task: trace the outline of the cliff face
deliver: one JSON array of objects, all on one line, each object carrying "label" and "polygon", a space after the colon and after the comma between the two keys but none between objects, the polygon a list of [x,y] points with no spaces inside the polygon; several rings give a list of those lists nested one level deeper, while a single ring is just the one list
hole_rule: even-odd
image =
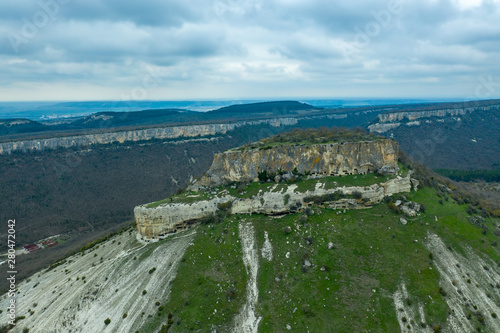
[{"label": "cliff face", "polygon": [[156,239],[163,236],[168,233],[184,227],[182,224],[188,221],[195,221],[209,216],[213,214],[217,211],[217,205],[225,202],[234,200],[234,197],[224,197],[211,199],[192,203],[173,203],[165,204],[155,208],[148,208],[144,205],[135,207],[134,214],[138,232],[145,239]]},{"label": "cliff face", "polygon": [[384,123],[402,121],[404,120],[411,121],[422,118],[433,117],[439,117],[452,116],[465,115],[466,113],[473,112],[474,108],[470,108],[456,109],[444,109],[427,111],[409,112],[396,112],[380,114],[378,116],[380,123]]},{"label": "cliff face", "polygon": [[[351,174],[365,174],[380,171],[388,173],[396,173],[400,170],[397,163],[399,151],[398,145],[395,141],[384,139],[383,140],[324,144],[301,146],[286,145],[245,150],[242,148],[215,155],[212,166],[201,179],[192,183],[191,189],[196,191],[202,187],[214,187],[206,192],[207,196],[196,194],[185,197],[191,202],[174,202],[164,203],[157,206],[147,204],[136,207],[134,213],[139,235],[146,240],[155,240],[179,229],[185,228],[189,223],[209,217],[217,212],[219,204],[230,202],[230,214],[246,214],[250,213],[273,214],[292,212],[303,209],[307,197],[318,197],[335,193],[345,196],[352,196],[358,191],[361,195],[360,206],[379,203],[384,197],[403,192],[409,192],[412,186],[410,176],[403,178],[399,177],[368,186],[336,186],[325,188],[325,182],[321,181],[322,176],[335,176]],[[227,189],[215,189],[216,186],[237,182],[253,182],[261,171],[275,172],[281,169],[284,173],[292,173],[295,168],[298,173],[316,175],[320,177],[315,185],[314,190],[299,190],[296,184],[282,185],[281,190],[276,190],[278,183],[270,189],[249,197],[231,194]]]},{"label": "cliff face", "polygon": [[77,135],[64,137],[57,137],[41,139],[25,140],[13,141],[0,143],[0,154],[9,154],[15,151],[27,152],[30,151],[41,151],[49,149],[81,147],[97,144],[104,144],[145,141],[156,139],[171,139],[199,137],[223,134],[243,126],[264,125],[270,125],[276,127],[297,125],[298,121],[316,119],[340,119],[348,117],[344,114],[336,114],[332,115],[323,115],[307,117],[285,117],[248,121],[243,121],[232,123],[219,123],[200,125],[190,125],[143,129],[92,134]]},{"label": "cliff face", "polygon": [[144,141],[155,139],[165,139],[188,138],[220,134],[224,134],[239,127],[249,125],[269,124],[277,127],[297,124],[297,119],[293,118],[278,118],[273,119],[243,122],[228,124],[212,124],[202,125],[180,126],[161,128],[154,128],[138,130],[124,131],[94,134],[80,135],[64,137],[18,141],[0,143],[0,154],[9,154],[15,151],[39,151],[48,149],[65,148],[87,146],[95,144],[103,144]]},{"label": "cliff face", "polygon": [[406,177],[398,177],[379,184],[374,184],[370,186],[345,186],[326,189],[325,183],[317,182],[315,189],[302,192],[297,190],[298,185],[292,184],[287,186],[279,191],[274,191],[276,186],[265,192],[260,192],[251,198],[237,198],[230,195],[222,195],[209,200],[205,200],[192,203],[166,203],[154,208],[149,208],[145,205],[139,206],[134,209],[135,218],[139,235],[146,240],[156,240],[163,237],[167,234],[183,228],[190,222],[206,218],[216,213],[218,204],[232,202],[230,214],[277,214],[297,211],[303,209],[307,204],[304,200],[309,197],[317,197],[335,193],[349,196],[357,192],[361,194],[361,200],[353,200],[353,206],[360,208],[380,203],[384,197],[403,192],[410,192],[412,185],[410,175]]},{"label": "cliff face", "polygon": [[398,170],[397,160],[399,151],[397,143],[391,140],[381,140],[377,141],[336,143],[305,146],[280,146],[267,149],[255,149],[244,151],[228,151],[215,155],[213,164],[204,176],[194,186],[216,186],[233,182],[250,182],[258,177],[258,173],[265,170],[275,172],[280,169],[286,172],[291,172],[296,168],[299,173],[309,172],[313,174],[330,175],[364,174],[383,169],[394,172]]},{"label": "cliff face", "polygon": [[479,110],[481,111],[500,110],[500,104],[492,104],[494,105],[463,107],[465,108],[454,108],[420,111],[406,111],[383,113],[378,115],[378,122],[369,126],[368,127],[370,132],[381,133],[385,133],[402,125],[409,126],[418,126],[422,123],[418,119],[427,119],[424,121],[429,122],[428,118],[434,118],[455,117],[459,120],[458,118]]},{"label": "cliff face", "polygon": [[272,191],[261,193],[254,197],[246,199],[238,199],[233,202],[231,210],[231,214],[251,214],[253,213],[270,215],[291,212],[295,212],[306,206],[305,198],[312,197],[318,197],[336,193],[340,195],[352,195],[357,192],[361,194],[361,201],[352,199],[355,202],[359,202],[359,207],[366,206],[370,206],[381,202],[384,197],[403,192],[410,192],[411,186],[410,176],[403,178],[399,177],[386,182],[369,186],[346,186],[329,189],[325,189],[325,185],[319,182],[314,190],[302,192],[296,192],[297,185],[291,185],[279,192]]}]

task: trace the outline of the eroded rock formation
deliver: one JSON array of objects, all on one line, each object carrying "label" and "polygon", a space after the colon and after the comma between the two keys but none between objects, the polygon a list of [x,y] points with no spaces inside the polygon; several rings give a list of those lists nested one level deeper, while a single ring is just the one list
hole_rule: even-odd
[{"label": "eroded rock formation", "polygon": [[[160,204],[147,204],[136,207],[134,211],[138,233],[145,240],[156,240],[185,227],[193,222],[208,218],[220,209],[220,205],[224,203],[230,214],[276,214],[299,211],[307,206],[309,198],[325,196],[336,193],[339,197],[348,198],[358,197],[347,205],[341,202],[332,206],[344,208],[365,207],[381,202],[384,197],[403,192],[409,192],[413,186],[410,172],[406,177],[396,176],[389,180],[368,186],[325,186],[324,176],[373,173],[373,172],[396,173],[400,170],[397,163],[399,150],[397,143],[387,138],[375,141],[368,141],[310,145],[285,145],[268,148],[245,149],[241,148],[215,155],[212,166],[202,178],[191,185],[191,190],[199,190],[203,187],[207,191],[209,199],[200,193],[185,197],[188,202],[168,202]],[[208,190],[208,188],[235,182],[253,182],[261,171],[274,172],[278,170],[290,173],[310,174],[318,179],[314,190],[300,190],[296,184],[280,185],[279,189],[275,186],[251,196],[233,196],[226,190]]]},{"label": "eroded rock formation", "polygon": [[258,173],[265,170],[275,172],[279,170],[286,172],[291,172],[295,169],[300,173],[310,172],[311,174],[332,175],[362,174],[371,173],[381,170],[394,173],[399,169],[397,164],[399,149],[396,141],[386,140],[324,144],[302,146],[288,145],[273,147],[268,149],[258,148],[243,151],[237,150],[231,150],[215,155],[213,164],[204,176],[193,185],[198,186],[216,186],[236,182],[250,182],[258,177]]},{"label": "eroded rock formation", "polygon": [[[287,186],[279,191],[274,191],[274,187],[267,191],[261,192],[251,198],[239,198],[229,195],[224,195],[208,200],[204,200],[191,203],[165,203],[149,209],[147,204],[135,208],[134,211],[138,232],[144,240],[153,240],[161,238],[170,233],[183,228],[192,221],[205,219],[216,213],[219,204],[231,202],[230,214],[250,214],[255,213],[268,215],[299,211],[307,206],[306,198],[322,196],[335,193],[342,196],[351,196],[356,193],[360,194],[361,198],[357,200],[351,198],[352,204],[345,207],[342,200],[337,204],[338,208],[362,208],[381,202],[384,197],[403,192],[410,192],[412,187],[410,175],[403,178],[399,176],[382,183],[369,186],[345,186],[325,189],[325,183],[318,182],[314,190],[302,192],[297,190],[297,185],[293,184]],[[332,207],[337,206],[333,203]]]}]

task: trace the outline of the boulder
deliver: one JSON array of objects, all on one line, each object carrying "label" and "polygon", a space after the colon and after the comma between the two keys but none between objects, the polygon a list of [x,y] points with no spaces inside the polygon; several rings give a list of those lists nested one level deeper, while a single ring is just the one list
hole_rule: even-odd
[{"label": "boulder", "polygon": [[411,178],[412,189],[413,188],[416,192],[417,190],[419,185],[419,181],[417,179],[413,178]]}]

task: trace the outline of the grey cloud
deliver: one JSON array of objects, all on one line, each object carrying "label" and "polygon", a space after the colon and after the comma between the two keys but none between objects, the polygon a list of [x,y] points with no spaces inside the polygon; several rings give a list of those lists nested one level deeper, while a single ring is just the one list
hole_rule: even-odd
[{"label": "grey cloud", "polygon": [[[203,87],[221,87],[221,93],[231,95],[245,93],[251,98],[262,92],[271,93],[266,85],[277,87],[276,96],[285,95],[278,90],[300,91],[305,81],[309,84],[308,93],[316,86],[318,92],[338,91],[344,93],[350,89],[354,95],[366,92],[371,82],[376,92],[389,96],[394,93],[403,94],[406,86],[411,87],[410,94],[418,91],[436,93],[429,83],[468,87],[483,73],[499,75],[497,61],[500,51],[500,2],[496,0],[483,0],[483,5],[464,9],[457,5],[457,0],[401,0],[403,11],[390,16],[387,26],[377,21],[377,13],[387,13],[389,1],[372,1],[226,0],[171,0],[125,1],[71,0],[60,6],[58,14],[15,50],[8,39],[12,32],[22,36],[23,18],[30,20],[41,8],[37,1],[0,1],[0,85],[43,82],[47,87],[72,82],[107,87],[134,85],[147,66],[159,66],[165,87],[180,83],[193,87],[191,93],[193,98],[204,94]],[[378,26],[378,31],[371,33],[365,29]],[[41,0],[46,4],[62,0]]]},{"label": "grey cloud", "polygon": [[33,20],[33,15],[40,11],[46,12],[53,16],[59,20],[67,20],[92,22],[97,21],[128,21],[136,23],[137,25],[154,26],[179,26],[188,21],[196,20],[200,15],[198,9],[200,7],[198,1],[187,0],[183,1],[179,0],[162,0],[132,1],[108,0],[104,1],[96,0],[54,0],[24,1],[4,1],[0,2],[0,20],[16,20],[21,21],[23,17]]}]

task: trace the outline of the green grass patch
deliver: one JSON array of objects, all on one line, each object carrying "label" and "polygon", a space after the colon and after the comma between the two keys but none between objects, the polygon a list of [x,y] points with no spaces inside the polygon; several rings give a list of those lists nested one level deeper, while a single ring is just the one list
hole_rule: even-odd
[{"label": "green grass patch", "polygon": [[400,174],[402,177],[406,177],[408,175],[409,169],[409,168],[400,162],[398,162],[398,165],[400,169]]},{"label": "green grass patch", "polygon": [[194,331],[209,332],[213,326],[225,332],[231,327],[233,318],[239,311],[246,298],[245,290],[246,282],[246,271],[242,259],[242,253],[240,244],[238,240],[238,223],[227,220],[223,223],[212,225],[201,225],[197,227],[197,234],[192,245],[187,250],[179,265],[177,277],[173,282],[169,301],[161,306],[161,310],[140,330],[146,332],[153,332],[163,324],[172,323],[169,331],[182,332]]},{"label": "green grass patch", "polygon": [[[423,215],[420,219],[423,223],[427,223],[432,226],[432,230],[440,235],[449,246],[454,249],[465,255],[464,248],[466,246],[472,249],[479,254],[483,253],[497,261],[500,262],[500,254],[498,249],[493,244],[499,241],[499,237],[494,234],[496,227],[500,222],[499,218],[486,218],[482,228],[469,223],[466,205],[459,205],[450,197],[437,197],[435,189],[425,187],[409,194],[408,198],[414,201],[424,203],[427,209],[427,213]],[[434,221],[437,216],[438,222]]]},{"label": "green grass patch", "polygon": [[337,187],[348,186],[370,186],[374,184],[378,184],[390,180],[396,177],[392,175],[380,175],[369,173],[370,174],[356,175],[351,175],[332,177],[326,177],[324,181],[320,180],[321,182],[325,182],[325,189],[329,189]]},{"label": "green grass patch", "polygon": [[184,192],[180,194],[174,195],[168,198],[148,204],[144,207],[149,208],[155,208],[163,204],[172,203],[192,203],[207,200],[210,198],[206,194],[200,191],[198,192],[187,191],[189,192]]},{"label": "green grass patch", "polygon": [[[428,252],[422,243],[427,231],[425,226],[415,223],[404,226],[399,222],[399,216],[390,211],[383,203],[368,211],[352,211],[337,215],[335,211],[313,208],[316,212],[321,211],[322,215],[309,216],[304,226],[299,220],[300,215],[293,214],[277,220],[264,216],[251,217],[258,232],[259,246],[263,244],[263,235],[266,230],[276,252],[272,263],[262,259],[259,276],[260,297],[259,302],[259,314],[263,317],[260,328],[261,332],[285,331],[287,323],[294,331],[329,332],[367,331],[376,332],[400,331],[391,296],[403,280],[411,294],[426,303],[425,310],[429,322],[444,323],[448,308],[439,294],[438,274],[435,268],[429,269]],[[306,257],[314,265],[305,272],[302,267]],[[291,226],[294,231],[288,234],[283,233],[284,226]],[[330,241],[335,244],[335,249],[328,250],[327,245]],[[313,244],[307,245],[305,240],[310,236]],[[427,302],[430,295],[434,301]],[[286,258],[287,251],[291,255]],[[299,231],[295,226],[301,226]]]},{"label": "green grass patch", "polygon": [[[317,182],[325,184],[325,189],[331,189],[344,186],[368,186],[384,182],[395,177],[394,175],[379,175],[371,173],[366,174],[339,176],[329,176],[318,179],[307,179],[304,177],[292,183],[285,182],[279,183],[271,182],[267,183],[257,182],[253,182],[247,185],[243,184],[230,185],[226,186],[221,186],[211,189],[210,193],[215,192],[219,197],[225,194],[231,195],[237,198],[251,198],[261,193],[272,191],[277,192],[286,191],[289,186],[296,185],[296,192],[304,193],[308,191],[314,191]],[[202,191],[195,192],[191,191],[187,191],[156,202],[150,203],[145,206],[147,208],[155,208],[163,204],[174,203],[184,203],[188,204],[211,199],[215,195],[206,193]]]}]

